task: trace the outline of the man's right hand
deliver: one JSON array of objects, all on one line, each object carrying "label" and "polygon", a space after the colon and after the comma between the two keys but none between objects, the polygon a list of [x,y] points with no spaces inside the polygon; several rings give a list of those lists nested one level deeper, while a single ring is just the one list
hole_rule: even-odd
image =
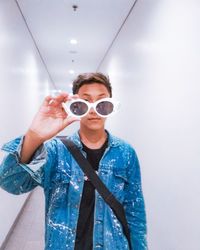
[{"label": "man's right hand", "polygon": [[44,101],[34,119],[29,129],[43,141],[45,141],[51,138],[57,134],[70,124],[75,121],[76,121],[80,120],[74,117],[70,117],[62,107],[62,103],[72,99],[73,98],[77,98],[77,95],[72,96],[68,94],[63,92],[56,97],[47,96]]},{"label": "man's right hand", "polygon": [[32,155],[39,146],[45,141],[51,138],[56,135],[66,127],[72,123],[79,120],[78,118],[72,117],[68,115],[62,107],[62,103],[72,99],[79,97],[76,95],[72,96],[64,92],[55,97],[47,96],[45,99],[38,112],[35,116],[30,127],[25,136],[21,153],[21,162],[26,163],[29,161]]}]

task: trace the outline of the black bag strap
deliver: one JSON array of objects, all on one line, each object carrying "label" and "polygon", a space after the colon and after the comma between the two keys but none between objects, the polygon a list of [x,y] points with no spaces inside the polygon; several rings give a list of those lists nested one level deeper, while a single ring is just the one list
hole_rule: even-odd
[{"label": "black bag strap", "polygon": [[80,151],[78,147],[70,140],[66,138],[64,138],[60,136],[59,138],[68,149],[70,151],[74,158],[85,174],[89,179],[92,183],[98,192],[103,198],[108,205],[110,206],[117,218],[120,222],[122,226],[124,234],[128,240],[129,248],[132,249],[131,247],[130,230],[129,232],[128,224],[126,218],[124,209],[122,205],[107,188],[98,176],[90,164]]}]

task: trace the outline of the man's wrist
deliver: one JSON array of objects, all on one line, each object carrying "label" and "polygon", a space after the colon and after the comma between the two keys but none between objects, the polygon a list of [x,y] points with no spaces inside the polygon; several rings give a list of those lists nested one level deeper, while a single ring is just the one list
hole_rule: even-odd
[{"label": "man's wrist", "polygon": [[31,129],[29,129],[25,135],[25,139],[30,140],[31,140],[31,142],[35,144],[40,145],[45,141],[40,135],[33,130]]}]

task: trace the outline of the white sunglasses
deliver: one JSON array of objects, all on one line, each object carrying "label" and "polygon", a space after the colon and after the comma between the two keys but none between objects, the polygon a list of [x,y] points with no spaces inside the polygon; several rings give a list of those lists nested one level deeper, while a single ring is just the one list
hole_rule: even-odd
[{"label": "white sunglasses", "polygon": [[68,114],[69,115],[81,118],[82,117],[86,116],[89,112],[92,107],[98,115],[102,117],[107,117],[115,113],[119,108],[119,102],[114,101],[112,98],[104,98],[92,103],[82,99],[74,99],[69,101],[65,103],[63,103],[63,107]]}]

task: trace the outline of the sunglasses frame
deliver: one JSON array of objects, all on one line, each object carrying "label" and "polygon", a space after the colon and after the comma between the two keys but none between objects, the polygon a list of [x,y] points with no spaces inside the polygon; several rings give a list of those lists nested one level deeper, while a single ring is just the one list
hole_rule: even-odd
[{"label": "sunglasses frame", "polygon": [[[114,114],[118,110],[119,106],[119,102],[116,101],[111,98],[104,98],[100,99],[97,101],[92,103],[80,98],[76,99],[73,99],[64,103],[63,102],[63,107],[68,115],[76,117],[81,118],[85,116],[89,113],[91,108],[93,108],[97,115],[101,117],[105,118]],[[86,104],[88,108],[88,110],[82,115],[77,115],[71,112],[70,107],[71,103],[72,104],[76,102],[81,102]],[[113,104],[113,110],[110,114],[106,115],[99,114],[96,108],[99,103],[103,102],[105,101],[109,102]]]}]

